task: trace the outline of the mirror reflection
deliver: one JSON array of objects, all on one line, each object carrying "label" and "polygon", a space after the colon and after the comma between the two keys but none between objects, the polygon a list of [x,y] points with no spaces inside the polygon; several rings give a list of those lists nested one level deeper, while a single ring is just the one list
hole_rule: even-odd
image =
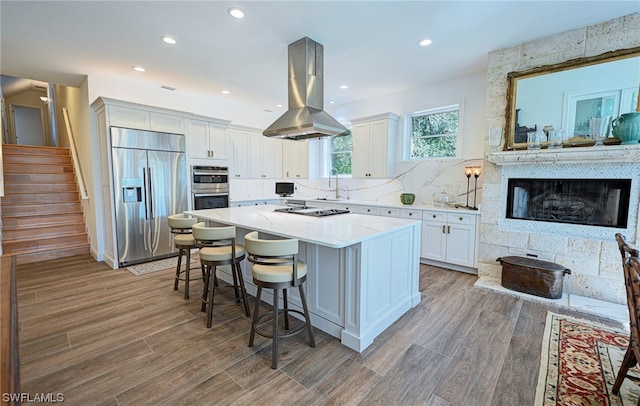
[{"label": "mirror reflection", "polygon": [[[622,114],[637,110],[638,104],[638,93],[640,82],[640,47],[599,56],[542,67],[523,72],[513,72],[509,74],[507,120],[506,149],[526,148],[528,132],[543,130],[545,134],[552,130],[564,132],[566,138],[570,140],[591,140],[595,137],[611,137],[610,121]],[[599,123],[600,128],[594,129],[594,122]]]}]

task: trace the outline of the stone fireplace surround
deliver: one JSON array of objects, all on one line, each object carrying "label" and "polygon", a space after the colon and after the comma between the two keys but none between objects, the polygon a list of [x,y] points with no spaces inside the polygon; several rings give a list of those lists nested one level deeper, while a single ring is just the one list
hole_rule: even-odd
[{"label": "stone fireplace surround", "polygon": [[[572,270],[572,274],[564,277],[564,290],[566,295],[626,305],[626,297],[619,253],[614,234],[621,231],[632,245],[638,246],[639,208],[638,196],[640,145],[568,148],[559,150],[489,152],[488,129],[494,127],[504,127],[507,101],[507,73],[515,71],[522,71],[538,66],[553,64],[576,58],[598,55],[610,51],[640,46],[640,12],[631,15],[547,37],[490,53],[488,58],[485,137],[485,151],[483,193],[481,213],[478,271],[481,280],[500,281],[502,267],[495,261],[499,256],[535,254],[540,259],[556,262]],[[514,172],[541,173],[552,178],[569,177],[566,171],[595,171],[596,176],[599,169],[627,174],[632,179],[632,199],[627,230],[613,229],[600,232],[573,230],[565,224],[555,229],[530,229],[512,225],[504,220],[506,192],[503,180]]]}]

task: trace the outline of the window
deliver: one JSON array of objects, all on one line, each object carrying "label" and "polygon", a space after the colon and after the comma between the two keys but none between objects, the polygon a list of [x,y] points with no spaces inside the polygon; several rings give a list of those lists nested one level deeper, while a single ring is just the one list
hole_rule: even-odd
[{"label": "window", "polygon": [[413,113],[410,117],[410,155],[411,159],[454,157],[458,156],[459,130],[460,106],[455,105],[446,107]]},{"label": "window", "polygon": [[334,167],[339,175],[352,175],[352,153],[353,147],[351,134],[346,136],[332,137],[331,140],[330,150],[331,164],[329,169],[332,170]]}]

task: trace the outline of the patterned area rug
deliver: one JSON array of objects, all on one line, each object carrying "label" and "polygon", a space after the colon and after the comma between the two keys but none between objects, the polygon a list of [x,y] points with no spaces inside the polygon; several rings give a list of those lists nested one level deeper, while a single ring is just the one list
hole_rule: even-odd
[{"label": "patterned area rug", "polygon": [[[622,386],[619,396],[612,393],[612,388],[629,341],[629,333],[615,330],[605,326],[595,324],[590,322],[548,312],[542,348],[540,371],[536,393],[535,406],[566,405],[635,405],[640,394],[640,388],[638,380],[626,378]],[[636,378],[640,377],[640,369],[636,366],[630,370],[630,375]]]},{"label": "patterned area rug", "polygon": [[[143,275],[154,272],[165,270],[170,268],[175,270],[177,263],[177,257],[169,258],[155,261],[129,266],[126,269],[133,274],[137,276]],[[199,269],[200,265],[197,253],[191,255],[191,269]],[[183,256],[182,263],[182,267],[184,267],[185,258]]]}]

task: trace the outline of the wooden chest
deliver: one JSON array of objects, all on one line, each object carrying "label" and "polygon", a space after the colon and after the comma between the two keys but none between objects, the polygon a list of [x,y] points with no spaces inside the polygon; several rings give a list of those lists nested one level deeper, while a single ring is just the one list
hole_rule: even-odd
[{"label": "wooden chest", "polygon": [[501,283],[503,287],[513,290],[546,298],[556,299],[561,298],[563,290],[563,276],[566,274],[571,274],[571,270],[555,263],[526,257],[514,256],[507,256],[496,259],[502,266],[502,272]]}]

